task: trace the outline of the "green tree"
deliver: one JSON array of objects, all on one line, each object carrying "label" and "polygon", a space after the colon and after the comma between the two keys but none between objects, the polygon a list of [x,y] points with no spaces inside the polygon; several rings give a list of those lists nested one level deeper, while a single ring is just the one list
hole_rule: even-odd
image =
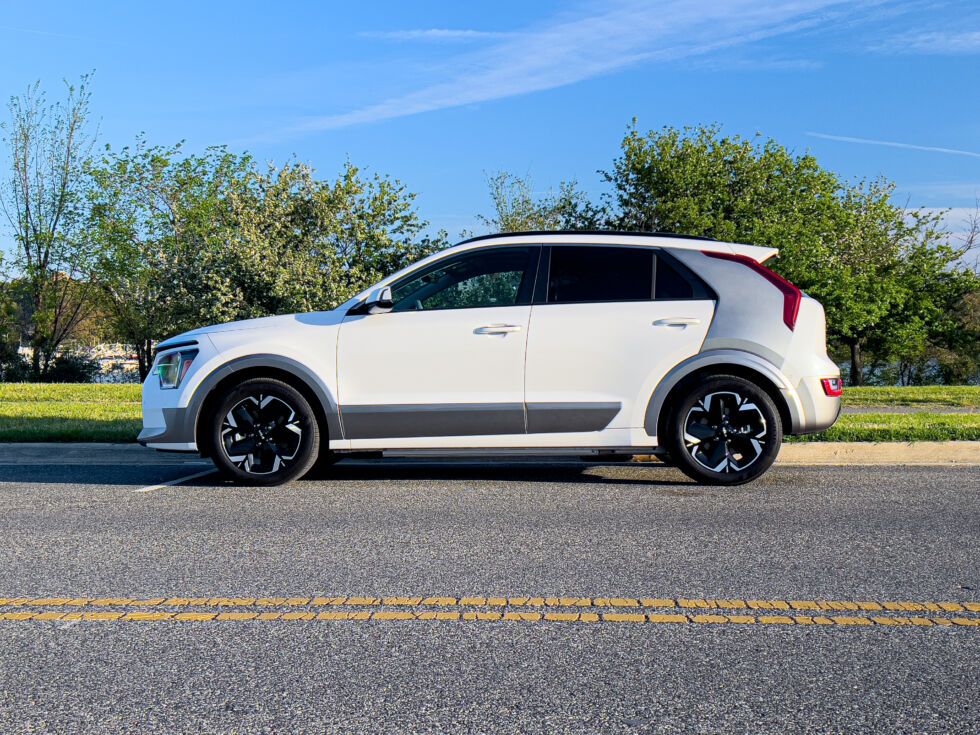
[{"label": "green tree", "polygon": [[208,252],[222,242],[229,223],[227,197],[251,170],[252,159],[231,154],[222,148],[213,148],[198,156],[182,156],[181,145],[171,147],[149,146],[140,138],[134,147],[114,152],[108,148],[104,158],[90,169],[90,229],[99,249],[90,274],[99,291],[104,309],[119,340],[135,345],[141,378],[149,372],[154,342],[184,329],[202,325],[202,314],[227,313],[221,306],[232,301],[227,280],[219,273],[206,273]]},{"label": "green tree", "polygon": [[601,228],[606,218],[605,213],[589,201],[586,195],[578,189],[576,182],[562,182],[557,193],[550,191],[540,198],[535,198],[530,177],[520,177],[503,171],[485,175],[495,213],[489,217],[478,215],[478,220],[492,231],[504,233],[557,230],[591,230]]},{"label": "green tree", "polygon": [[901,345],[924,344],[943,310],[970,290],[971,276],[959,261],[961,253],[946,244],[948,237],[935,217],[906,211],[890,202],[895,187],[884,179],[850,183],[823,169],[810,154],[796,156],[772,140],[721,137],[719,126],[678,129],[668,127],[642,135],[633,123],[622,142],[622,153],[604,178],[613,187],[607,203],[616,229],[670,232],[779,248],[782,253],[772,267],[823,303],[826,310],[829,335],[849,350],[852,385],[863,384],[866,345],[873,339],[879,353],[896,352]]},{"label": "green tree", "polygon": [[332,308],[384,275],[446,245],[443,233],[434,240],[419,236],[426,225],[413,210],[413,197],[399,182],[381,176],[366,179],[349,163],[334,183],[316,180],[312,168],[295,162],[261,171],[248,154],[237,155],[216,147],[200,155],[185,155],[180,147],[151,147],[141,140],[134,147],[108,153],[92,171],[91,227],[101,251],[93,273],[120,339],[135,344],[143,377],[149,369],[154,342],[173,334],[212,323],[294,312]]},{"label": "green tree", "polygon": [[36,379],[45,373],[59,348],[85,317],[90,303],[88,284],[81,276],[87,271],[92,250],[83,230],[86,180],[83,172],[95,138],[87,129],[89,99],[88,76],[83,76],[78,86],[67,84],[66,100],[48,104],[39,82],[29,87],[25,95],[12,97],[8,105],[10,120],[2,124],[3,140],[9,149],[11,165],[10,174],[0,193],[0,205],[13,232],[16,248],[13,263],[25,278],[29,295],[29,340],[33,351],[32,372]]}]

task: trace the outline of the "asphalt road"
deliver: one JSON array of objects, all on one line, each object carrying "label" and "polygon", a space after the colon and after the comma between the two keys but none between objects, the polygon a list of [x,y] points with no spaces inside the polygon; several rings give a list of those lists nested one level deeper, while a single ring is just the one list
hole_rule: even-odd
[{"label": "asphalt road", "polygon": [[[980,626],[796,624],[800,611],[645,609],[641,600],[727,600],[980,602],[980,471],[975,467],[777,467],[755,484],[734,489],[700,488],[671,468],[565,463],[342,463],[328,476],[277,489],[246,489],[220,485],[212,474],[169,487],[160,484],[205,470],[208,466],[144,452],[86,454],[77,448],[64,453],[0,454],[0,598],[110,598],[247,598],[236,611],[292,610],[280,598],[300,598],[295,609],[306,614],[316,596],[379,598],[375,607],[350,603],[339,610],[548,611],[549,607],[520,607],[527,598],[585,598],[592,606],[553,609],[597,613],[598,622],[559,622],[532,615],[526,620],[370,620],[274,619],[135,622],[86,619],[0,619],[0,732],[278,733],[363,732],[980,732]],[[754,624],[713,623],[656,624],[645,614],[750,613]],[[897,618],[974,620],[980,613],[898,611]],[[384,597],[450,597],[447,607],[401,607]],[[57,618],[71,609],[56,602],[49,607],[3,606],[0,611],[48,610]],[[84,604],[76,610],[169,610],[165,605],[114,607]],[[607,597],[634,600],[631,608],[598,607]],[[611,622],[609,611],[636,615],[647,622]],[[504,607],[471,603],[463,599],[504,597]],[[805,610],[806,615],[877,615]],[[215,610],[185,605],[174,611]]]}]

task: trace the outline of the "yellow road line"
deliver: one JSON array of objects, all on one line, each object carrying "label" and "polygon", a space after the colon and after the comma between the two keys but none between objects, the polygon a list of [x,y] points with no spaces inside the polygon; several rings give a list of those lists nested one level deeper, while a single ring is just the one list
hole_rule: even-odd
[{"label": "yellow road line", "polygon": [[604,613],[543,613],[482,611],[458,612],[381,610],[377,611],[275,612],[75,612],[43,612],[21,611],[0,613],[0,621],[52,621],[155,622],[170,621],[200,623],[212,622],[289,621],[301,622],[324,621],[428,621],[547,622],[628,624],[769,625],[792,626],[796,625],[912,627],[980,627],[980,618],[955,617],[843,616],[802,616],[776,615],[756,616],[709,614],[688,615],[682,614]]},{"label": "yellow road line", "polygon": [[416,608],[420,607],[555,608],[674,609],[683,614],[698,614],[710,611],[741,611],[736,616],[758,611],[771,612],[773,616],[789,613],[907,612],[916,613],[980,613],[980,602],[922,602],[795,600],[734,600],[678,598],[538,597],[504,597],[472,596],[459,598],[444,596],[396,596],[236,597],[201,597],[179,596],[146,598],[61,596],[57,597],[22,596],[0,599],[0,607],[104,608],[109,607],[169,608],[194,607],[236,608],[245,607],[368,607],[372,606]]}]

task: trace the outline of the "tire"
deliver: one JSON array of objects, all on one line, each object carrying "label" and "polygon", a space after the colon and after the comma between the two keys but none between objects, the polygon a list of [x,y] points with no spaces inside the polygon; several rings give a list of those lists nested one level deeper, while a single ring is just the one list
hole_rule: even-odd
[{"label": "tire", "polygon": [[668,421],[666,436],[667,447],[671,459],[680,470],[700,484],[719,485],[738,485],[753,481],[766,472],[775,460],[782,442],[782,426],[779,412],[769,395],[755,383],[736,376],[718,375],[692,386],[689,391],[675,406]]},{"label": "tire", "polygon": [[296,389],[284,382],[269,378],[255,378],[231,387],[218,400],[216,410],[211,414],[208,434],[213,462],[222,475],[238,484],[270,486],[286,484],[305,475],[316,461],[320,446],[319,427],[314,413],[308,402]]}]

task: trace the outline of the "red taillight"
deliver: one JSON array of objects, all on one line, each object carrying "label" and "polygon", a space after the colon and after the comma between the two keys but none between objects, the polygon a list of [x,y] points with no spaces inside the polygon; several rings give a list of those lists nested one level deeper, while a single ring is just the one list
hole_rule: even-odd
[{"label": "red taillight", "polygon": [[834,397],[838,397],[842,395],[843,389],[842,378],[825,378],[820,381],[824,392],[827,396]]},{"label": "red taillight", "polygon": [[790,329],[794,331],[802,296],[801,291],[793,284],[755,261],[747,256],[721,252],[705,251],[701,253],[710,257],[729,260],[741,263],[752,269],[769,281],[781,291],[784,297],[783,314],[783,321]]}]

